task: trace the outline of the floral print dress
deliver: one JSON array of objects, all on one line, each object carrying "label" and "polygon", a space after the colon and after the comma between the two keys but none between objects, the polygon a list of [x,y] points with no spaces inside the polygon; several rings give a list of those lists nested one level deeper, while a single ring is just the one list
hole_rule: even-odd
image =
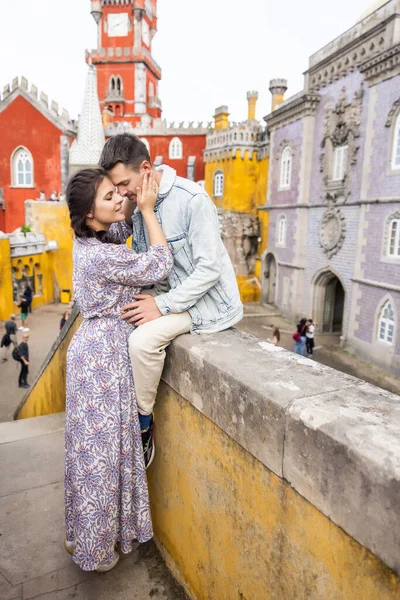
[{"label": "floral print dress", "polygon": [[65,441],[65,486],[66,540],[75,544],[73,559],[84,571],[95,570],[100,564],[111,560],[116,542],[120,542],[122,553],[131,552],[133,539],[143,543],[152,537],[152,527],[140,429],[127,340],[134,327],[121,319],[120,308],[131,302],[133,294],[139,293],[142,287],[162,280],[171,272],[173,262],[170,251],[162,246],[150,246],[148,252],[137,255],[123,243],[132,233],[125,223],[111,225],[108,238],[112,243],[104,243],[94,238],[75,240],[73,253],[74,267],[74,295],[83,320],[69,347],[67,357],[66,422]]}]

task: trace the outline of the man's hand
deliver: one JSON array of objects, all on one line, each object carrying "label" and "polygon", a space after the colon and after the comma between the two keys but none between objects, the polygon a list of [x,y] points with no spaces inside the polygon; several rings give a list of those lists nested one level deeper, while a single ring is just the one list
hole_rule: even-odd
[{"label": "man's hand", "polygon": [[159,310],[153,296],[141,294],[132,296],[138,301],[122,307],[123,314],[120,317],[130,323],[134,323],[137,327],[151,321],[162,316],[162,314]]}]

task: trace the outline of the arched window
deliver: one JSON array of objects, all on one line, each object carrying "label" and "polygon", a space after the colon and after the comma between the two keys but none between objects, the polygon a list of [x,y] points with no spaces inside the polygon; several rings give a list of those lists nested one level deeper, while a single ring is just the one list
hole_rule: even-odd
[{"label": "arched window", "polygon": [[348,145],[344,145],[335,148],[333,154],[332,177],[332,181],[342,181],[346,173],[348,152]]},{"label": "arched window", "polygon": [[118,76],[116,79],[116,89],[118,94],[121,95],[122,95],[122,81],[121,77]]},{"label": "arched window", "polygon": [[283,247],[287,246],[286,245],[286,238],[287,224],[286,217],[283,215],[279,217],[277,224],[277,245]]},{"label": "arched window", "polygon": [[215,198],[219,198],[223,197],[224,191],[224,175],[222,171],[218,171],[214,173],[213,182],[213,195]]},{"label": "arched window", "polygon": [[12,157],[12,175],[11,179],[14,187],[34,187],[33,164],[33,160],[31,154],[26,148],[21,147],[16,149]]},{"label": "arched window", "polygon": [[400,258],[400,218],[393,218],[389,223],[389,225],[387,255],[391,257]]},{"label": "arched window", "polygon": [[169,158],[172,159],[182,159],[183,151],[182,144],[181,140],[177,137],[174,137],[171,141],[169,147]]},{"label": "arched window", "polygon": [[147,138],[139,138],[144,144],[146,146],[147,150],[149,153],[150,155],[150,149],[149,140],[148,142]]},{"label": "arched window", "polygon": [[291,182],[292,160],[292,151],[289,146],[285,146],[282,152],[281,159],[280,182],[280,188],[289,188]]},{"label": "arched window", "polygon": [[115,83],[115,79],[114,76],[111,76],[109,84],[109,88],[111,91],[115,91],[115,87],[116,87]]},{"label": "arched window", "polygon": [[395,122],[394,131],[393,143],[392,156],[392,160],[391,164],[393,169],[400,169],[400,113],[399,113]]},{"label": "arched window", "polygon": [[378,340],[385,343],[390,344],[394,344],[395,319],[395,315],[392,303],[391,301],[387,301],[383,306],[380,313],[379,317],[378,330]]}]

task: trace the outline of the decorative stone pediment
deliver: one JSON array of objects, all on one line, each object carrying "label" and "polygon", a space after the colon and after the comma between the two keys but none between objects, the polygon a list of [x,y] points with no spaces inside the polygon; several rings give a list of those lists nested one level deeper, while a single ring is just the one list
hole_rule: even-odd
[{"label": "decorative stone pediment", "polygon": [[[360,131],[362,104],[364,93],[362,84],[360,88],[355,94],[352,101],[348,102],[345,86],[336,104],[331,104],[326,107],[324,126],[324,136],[321,143],[320,166],[320,171],[323,175],[323,199],[329,204],[336,204],[339,198],[345,202],[350,194],[352,167],[357,161],[357,155],[359,148],[357,141],[360,135]],[[341,179],[334,178],[333,169],[334,158],[336,148],[347,146],[347,150],[343,168],[343,175]]]}]

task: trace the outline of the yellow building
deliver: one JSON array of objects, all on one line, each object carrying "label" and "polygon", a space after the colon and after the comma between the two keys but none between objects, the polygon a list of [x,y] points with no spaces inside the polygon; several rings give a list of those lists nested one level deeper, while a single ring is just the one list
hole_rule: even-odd
[{"label": "yellow building", "polygon": [[25,203],[26,223],[32,230],[24,233],[20,230],[16,230],[11,234],[7,235],[0,232],[0,320],[5,320],[9,318],[11,313],[19,313],[18,303],[28,283],[34,292],[32,308],[62,300],[69,302],[72,290],[72,232],[70,226],[68,210],[66,203],[31,201]]},{"label": "yellow building", "polygon": [[218,208],[221,221],[221,234],[234,266],[242,299],[246,302],[260,300],[260,275],[258,267],[260,254],[267,245],[268,225],[268,213],[258,209],[266,204],[268,173],[268,141],[266,131],[255,118],[256,103],[258,96],[258,92],[248,92],[248,119],[240,123],[230,123],[228,106],[217,107],[214,117],[215,127],[207,136],[204,158],[205,162],[205,186],[208,193]]}]

